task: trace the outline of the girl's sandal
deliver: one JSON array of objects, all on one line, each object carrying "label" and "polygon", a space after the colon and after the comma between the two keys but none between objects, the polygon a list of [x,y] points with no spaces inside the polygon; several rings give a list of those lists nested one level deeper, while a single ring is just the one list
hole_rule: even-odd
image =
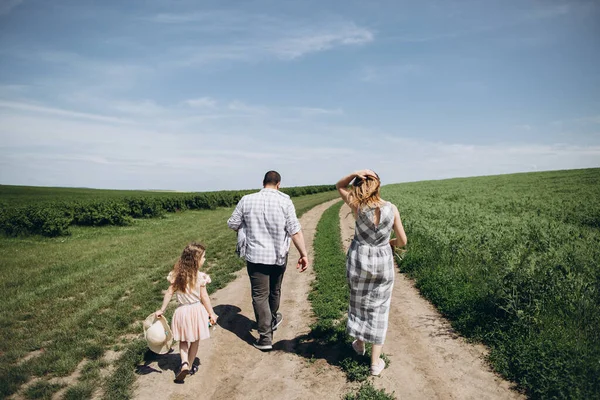
[{"label": "girl's sandal", "polygon": [[189,373],[190,375],[194,375],[198,370],[198,365],[193,364],[191,368]]},{"label": "girl's sandal", "polygon": [[[189,367],[189,363],[187,362],[183,362],[180,367],[180,370],[175,379],[175,382],[179,383],[183,383],[185,378],[189,373],[190,372]],[[184,369],[184,365],[188,365],[188,368]]]}]

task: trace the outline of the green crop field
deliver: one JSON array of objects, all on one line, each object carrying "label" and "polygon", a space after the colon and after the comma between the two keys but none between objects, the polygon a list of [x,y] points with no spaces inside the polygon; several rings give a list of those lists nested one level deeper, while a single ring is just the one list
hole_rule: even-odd
[{"label": "green crop field", "polygon": [[600,233],[600,169],[577,170],[520,174],[388,185],[383,188],[382,196],[398,206],[409,237],[408,250],[400,265],[401,270],[413,276],[421,292],[451,320],[454,327],[465,336],[485,342],[491,349],[490,361],[497,370],[520,385],[532,399],[568,398],[587,399],[600,397]]},{"label": "green crop field", "polygon": [[[226,285],[243,264],[235,254],[235,234],[227,228],[226,221],[233,207],[165,214],[160,218],[134,220],[127,226],[71,227],[71,235],[52,238],[37,236],[15,237],[0,237],[0,285],[3,301],[0,311],[0,337],[0,398],[5,398],[36,376],[39,380],[22,393],[29,398],[48,398],[65,385],[55,377],[68,376],[81,364],[81,374],[76,382],[68,387],[65,398],[90,398],[101,384],[105,393],[117,393],[125,399],[134,376],[134,365],[127,364],[127,357],[138,358],[146,346],[140,346],[141,321],[160,306],[163,291],[168,286],[165,278],[186,243],[195,239],[207,245],[207,270],[213,280],[209,288],[209,293]],[[293,197],[298,214],[337,196],[336,191]],[[110,366],[103,356],[110,350],[122,350],[126,357]],[[105,378],[105,373],[115,367],[117,371]]]}]

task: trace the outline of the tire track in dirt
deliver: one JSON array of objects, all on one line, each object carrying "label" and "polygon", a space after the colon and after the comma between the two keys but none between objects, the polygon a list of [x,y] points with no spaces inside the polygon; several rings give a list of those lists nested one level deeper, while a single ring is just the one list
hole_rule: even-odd
[{"label": "tire track in dirt", "polygon": [[[211,331],[212,338],[200,342],[198,355],[201,364],[196,375],[187,377],[184,384],[173,384],[174,375],[180,362],[177,345],[171,354],[159,356],[146,365],[139,368],[134,395],[136,399],[276,399],[299,399],[316,398],[339,399],[351,390],[344,373],[338,368],[332,366],[324,359],[308,360],[296,353],[297,339],[310,331],[309,326],[314,320],[311,304],[307,299],[314,276],[312,268],[303,273],[298,273],[295,267],[299,255],[292,245],[286,272],[283,281],[280,311],[284,314],[284,321],[274,335],[274,350],[265,354],[250,345],[257,335],[254,325],[254,315],[251,302],[250,285],[245,269],[238,272],[235,280],[211,296],[213,307],[219,316],[218,327]],[[304,214],[300,219],[310,260],[314,261],[313,240],[317,224],[326,208],[341,200],[336,199],[317,206]]]},{"label": "tire track in dirt", "polygon": [[[494,373],[485,361],[486,348],[481,345],[470,344],[454,332],[450,325],[428,301],[421,297],[413,282],[398,272],[395,278],[389,321],[388,331],[383,351],[389,356],[391,363],[381,376],[372,378],[374,386],[395,393],[396,398],[405,399],[526,399],[522,395],[511,389],[512,384]],[[355,220],[348,205],[343,205],[340,211],[340,225],[344,247],[346,251],[353,237]]]}]

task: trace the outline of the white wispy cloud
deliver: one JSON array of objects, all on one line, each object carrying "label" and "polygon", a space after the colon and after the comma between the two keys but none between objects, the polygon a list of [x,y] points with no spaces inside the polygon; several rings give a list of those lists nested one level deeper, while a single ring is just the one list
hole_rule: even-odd
[{"label": "white wispy cloud", "polygon": [[310,116],[333,115],[343,115],[344,113],[343,109],[339,108],[331,109],[311,107],[294,107],[290,110],[299,112],[305,116]]},{"label": "white wispy cloud", "polygon": [[68,118],[93,120],[103,122],[123,124],[128,124],[132,122],[125,119],[102,115],[73,111],[50,107],[24,103],[5,101],[0,101],[0,109],[2,108],[20,111],[25,111],[37,113],[50,114]]},{"label": "white wispy cloud", "polygon": [[[600,146],[581,146],[558,144],[518,144],[510,143],[487,145],[433,141],[409,138],[355,125],[333,125],[314,117],[333,115],[337,118],[345,117],[338,110],[314,107],[267,107],[237,101],[217,101],[215,112],[229,111],[233,116],[214,121],[198,119],[193,109],[183,103],[168,106],[149,103],[142,105],[142,111],[119,105],[129,120],[137,115],[136,124],[123,124],[121,119],[40,106],[0,103],[0,183],[11,183],[123,188],[148,188],[190,190],[234,189],[259,187],[261,174],[270,169],[278,169],[289,186],[334,182],[349,171],[366,167],[375,169],[386,183],[460,176],[484,175],[534,170],[562,169],[598,166],[600,158]],[[159,106],[164,114],[142,114]],[[219,180],[206,172],[219,168]],[[285,120],[292,112],[300,117],[291,122]],[[273,141],[274,134],[286,137],[285,141]],[[232,117],[249,115],[251,119],[241,121]],[[3,113],[1,109],[12,110],[16,108],[20,113]],[[357,141],[366,145],[357,148]]]},{"label": "white wispy cloud", "polygon": [[515,126],[516,129],[526,131],[530,131],[534,129],[532,125],[528,124],[520,124]]},{"label": "white wispy cloud", "polygon": [[[294,60],[309,54],[326,51],[339,47],[359,46],[372,42],[376,36],[374,32],[353,22],[336,17],[311,21],[261,14],[246,13],[230,10],[213,10],[188,14],[159,14],[145,19],[159,25],[158,29],[166,29],[170,32],[181,35],[181,45],[172,51],[175,65],[186,66],[201,65],[219,61],[258,61],[269,58],[275,58],[285,60]],[[202,45],[190,41],[189,38],[200,36]]]},{"label": "white wispy cloud", "polygon": [[[195,135],[201,133],[211,135],[229,136],[252,131],[255,126],[259,135],[281,134],[302,126],[308,131],[313,131],[312,125],[317,124],[321,117],[330,116],[340,117],[344,115],[342,108],[328,108],[304,106],[269,106],[236,100],[227,101],[204,97],[177,102],[161,104],[149,99],[135,99],[123,100],[107,98],[94,98],[89,101],[82,97],[77,99],[80,105],[103,110],[103,113],[82,112],[77,109],[51,107],[43,104],[0,100],[0,122],[12,127],[12,131],[5,131],[7,141],[13,140],[17,130],[28,130],[34,135],[39,131],[47,136],[56,135],[63,137],[63,132],[76,132],[83,139],[88,133],[99,134],[104,140],[110,136],[106,133],[100,133],[109,125],[123,125],[125,137],[136,135],[136,131],[144,130],[146,136],[152,131],[176,132]],[[87,120],[95,123],[70,128],[77,120]],[[17,138],[24,138],[27,134],[21,133]]]},{"label": "white wispy cloud", "polygon": [[264,106],[254,105],[249,105],[241,101],[235,100],[228,104],[227,109],[240,112],[247,114],[257,114],[261,115],[265,114],[269,112],[269,108]]},{"label": "white wispy cloud", "polygon": [[315,32],[313,28],[308,30],[295,32],[274,42],[266,45],[268,49],[281,58],[288,59],[294,59],[311,53],[323,51],[339,46],[349,46],[362,45],[374,41],[374,33],[368,29],[360,27],[352,23],[343,23],[320,29]]},{"label": "white wispy cloud", "polygon": [[[135,62],[128,60],[123,60],[118,57],[107,59],[92,57],[72,51],[67,51],[51,49],[34,49],[30,51],[19,49],[8,49],[2,52],[0,49],[0,56],[36,64],[43,73],[32,74],[29,82],[30,88],[53,88],[57,96],[66,97],[71,97],[78,103],[77,96],[84,95],[94,98],[106,93],[125,92],[132,89],[140,82],[155,79],[156,68],[153,63]],[[46,66],[50,72],[47,73]]]},{"label": "white wispy cloud", "polygon": [[[600,167],[600,146],[582,146],[562,144],[525,144],[503,143],[491,145],[481,145],[438,142],[392,137],[387,136],[387,148],[402,156],[386,160],[386,154],[381,155],[384,162],[380,163],[381,173],[377,171],[388,183],[411,180],[439,179],[463,176],[489,175],[542,170],[551,170]],[[410,165],[410,170],[403,171],[397,164],[399,160],[402,165]]]},{"label": "white wispy cloud", "polygon": [[145,99],[143,100],[134,101],[118,100],[109,102],[110,108],[122,114],[133,116],[139,116],[146,117],[151,116],[158,117],[170,111],[170,110],[158,104],[152,100]]},{"label": "white wispy cloud", "polygon": [[0,96],[11,96],[24,94],[28,89],[29,87],[28,85],[18,84],[0,84]]},{"label": "white wispy cloud", "polygon": [[145,20],[163,24],[174,24],[178,25],[188,23],[199,23],[212,22],[216,19],[222,20],[231,16],[231,13],[211,11],[207,11],[203,12],[181,13],[161,13],[151,16],[140,18]]},{"label": "white wispy cloud", "polygon": [[[261,133],[268,125],[276,122],[270,117],[258,124],[244,125],[243,129],[218,125],[179,130],[164,129],[150,121],[147,126],[131,126],[112,124],[99,120],[64,118],[62,114],[44,113],[33,109],[31,115],[0,114],[0,182],[8,183],[17,181],[22,184],[65,185],[74,186],[126,188],[169,188],[187,190],[236,189],[260,186],[259,178],[266,170],[276,168],[284,173],[289,185],[314,184],[315,170],[303,176],[295,173],[301,165],[310,162],[308,169],[327,161],[331,156],[346,156],[353,151],[318,144],[313,140],[311,146],[304,145],[306,125],[296,126],[293,136],[283,143],[271,141],[272,135]],[[220,180],[216,180],[207,171],[219,169]]]},{"label": "white wispy cloud", "polygon": [[373,65],[364,67],[362,71],[360,79],[364,82],[377,83],[382,83],[399,82],[413,77],[422,75],[424,71],[425,67],[412,63],[406,63],[408,64],[390,65],[383,65],[377,66]]},{"label": "white wispy cloud", "polygon": [[[334,182],[349,171],[366,167],[376,168],[388,183],[402,181],[542,169],[572,168],[599,165],[598,114],[576,116],[576,110],[590,110],[589,95],[572,104],[559,124],[541,123],[545,115],[543,98],[530,110],[520,110],[518,118],[506,114],[512,90],[500,91],[494,81],[480,82],[489,74],[467,68],[457,73],[445,63],[472,51],[484,58],[475,45],[440,50],[438,44],[410,46],[401,42],[458,41],[469,36],[498,44],[506,37],[539,45],[553,22],[561,23],[550,35],[551,40],[576,21],[587,1],[521,3],[503,6],[502,2],[437,2],[375,11],[344,2],[336,16],[323,10],[295,12],[296,6],[260,2],[240,5],[234,10],[212,9],[187,1],[169,5],[173,12],[150,15],[165,6],[162,0],[147,2],[124,13],[121,5],[81,6],[78,11],[111,29],[100,32],[88,29],[77,11],[41,18],[47,6],[18,8],[13,16],[39,21],[41,30],[63,23],[65,28],[43,38],[15,24],[6,28],[16,42],[0,50],[8,68],[0,87],[0,183],[7,183],[129,188],[155,188],[199,190],[258,187],[265,169],[279,169],[287,183],[294,185]],[[450,115],[449,120],[428,121],[429,111],[389,90],[388,85],[430,75],[437,68],[427,63],[431,54],[447,76],[446,83],[463,96],[456,98],[456,107],[445,107],[441,97],[439,115]],[[471,122],[482,115],[452,114],[452,109],[470,105],[468,92],[488,92],[494,99],[488,122]],[[461,128],[486,123],[491,127],[488,135],[482,132],[478,144],[469,143]],[[0,0],[0,14],[14,12],[21,0]],[[395,102],[404,109],[402,115],[393,115],[382,109]],[[424,96],[435,87],[437,81],[423,79]],[[399,126],[397,134],[372,128]],[[426,140],[422,137],[444,137],[446,141]],[[499,137],[521,143],[497,143]],[[440,13],[429,19],[433,7]],[[359,79],[382,86],[360,84]],[[581,144],[566,146],[551,141]],[[310,84],[302,85],[314,71]],[[209,173],[219,168],[218,178]],[[521,144],[527,140],[541,143]]]},{"label": "white wispy cloud", "polygon": [[246,30],[248,26],[271,25],[277,22],[277,19],[264,14],[252,13],[248,12],[244,13],[236,10],[218,9],[196,11],[184,13],[171,12],[145,16],[139,19],[160,24],[173,25],[180,29],[196,29],[204,31],[215,31],[217,32]]},{"label": "white wispy cloud", "polygon": [[213,108],[217,106],[217,101],[214,99],[210,97],[200,97],[198,98],[188,99],[184,101],[184,104],[194,108]]}]

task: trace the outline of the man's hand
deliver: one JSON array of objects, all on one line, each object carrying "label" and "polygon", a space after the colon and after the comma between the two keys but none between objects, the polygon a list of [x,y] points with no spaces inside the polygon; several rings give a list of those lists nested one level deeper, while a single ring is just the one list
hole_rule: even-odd
[{"label": "man's hand", "polygon": [[296,267],[300,272],[304,272],[308,268],[309,264],[306,247],[305,246],[302,230],[300,230],[292,236],[292,240],[300,256]]},{"label": "man's hand", "polygon": [[297,268],[299,271],[299,272],[303,272],[308,268],[309,264],[308,257],[306,256],[304,256],[299,258],[296,269]]}]

